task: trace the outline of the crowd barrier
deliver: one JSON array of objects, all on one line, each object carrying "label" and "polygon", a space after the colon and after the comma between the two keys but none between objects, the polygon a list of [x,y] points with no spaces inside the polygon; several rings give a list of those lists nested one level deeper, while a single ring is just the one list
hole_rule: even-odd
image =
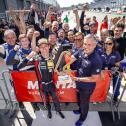
[{"label": "crowd barrier", "polygon": [[[43,102],[41,97],[40,94],[40,90],[38,82],[36,75],[37,74],[33,71],[22,72],[16,71],[12,71],[11,73],[14,85],[16,96],[18,101],[20,101],[25,102],[23,101],[30,102]],[[71,75],[70,74],[74,76],[77,74],[75,72],[71,72],[67,75],[58,76],[55,72],[54,81],[55,86],[56,84],[56,92],[60,102],[77,102],[76,92],[77,92],[75,81],[74,83],[69,75]],[[111,72],[107,70],[103,70],[99,77],[98,81],[96,83],[96,87],[91,97],[90,102],[106,102],[107,96],[110,86],[111,78],[110,73]],[[115,93],[112,93],[111,98],[110,105],[112,113],[113,121],[116,121],[115,116],[115,112],[117,112],[118,118],[119,120],[120,118],[120,112],[118,107],[119,107],[120,102],[119,101],[118,105],[112,103],[113,95]],[[120,76],[121,75],[117,76],[120,77]],[[124,95],[124,92],[123,93]]]},{"label": "crowd barrier", "polygon": [[[9,117],[10,120],[8,121],[13,121],[10,119],[16,115],[16,111],[14,111],[18,109],[16,108],[20,108],[18,106],[18,102],[15,95],[15,91],[13,87],[13,84],[11,76],[10,71],[9,71],[7,66],[2,58],[0,58],[0,109],[3,109],[4,111],[3,115],[4,114],[9,116],[6,117]],[[13,122],[12,123],[13,125]]]},{"label": "crowd barrier", "polygon": [[[39,87],[36,75],[37,74],[33,71],[22,72],[16,71],[12,71],[11,73],[15,89],[16,96],[18,101],[22,101],[22,102],[26,101],[33,102],[40,102],[42,101],[40,95],[39,91]],[[60,102],[77,102],[76,93],[76,86],[75,82],[72,81],[69,75],[58,76],[56,73],[54,79],[56,86],[57,90],[57,94],[59,98]],[[99,79],[96,84],[96,87],[93,94],[92,94],[90,102],[105,102],[106,100],[109,87],[110,83],[110,75],[109,71],[102,71],[103,74],[105,79],[104,80],[101,76]],[[75,75],[74,71],[73,74],[71,71],[71,74]]]},{"label": "crowd barrier", "polygon": [[[41,97],[40,94],[40,90],[37,78],[35,71],[11,71],[11,76],[5,63],[2,60],[3,65],[0,64],[0,70],[2,77],[3,84],[0,85],[0,92],[5,102],[5,103],[7,107],[9,103],[10,105],[11,106],[6,108],[9,109],[10,109],[10,116],[12,115],[14,110],[16,107],[15,103],[14,105],[13,102],[12,96],[11,94],[11,90],[9,87],[13,88],[16,96],[16,98],[14,98],[17,105],[17,101],[20,102],[43,102]],[[60,76],[55,73],[54,79],[54,83],[56,87],[57,96],[59,97],[60,102],[77,102],[76,93],[77,91],[75,82],[71,79],[70,75],[76,76],[76,72],[72,71],[68,71],[71,72],[66,75],[60,75]],[[99,77],[98,81],[96,83],[96,87],[91,97],[90,102],[106,102],[107,96],[110,86],[111,79],[110,72],[111,71],[103,70]],[[113,119],[115,122],[115,110],[118,114],[118,118],[120,119],[120,112],[118,108],[123,95],[126,89],[126,83],[124,87],[124,88],[118,103],[115,106],[112,101],[113,95],[115,93],[112,93],[111,100],[111,104],[110,102],[112,114],[113,115]],[[120,73],[118,77],[122,77],[122,74],[119,72]],[[5,91],[4,92],[2,88],[3,85],[5,89]]]}]

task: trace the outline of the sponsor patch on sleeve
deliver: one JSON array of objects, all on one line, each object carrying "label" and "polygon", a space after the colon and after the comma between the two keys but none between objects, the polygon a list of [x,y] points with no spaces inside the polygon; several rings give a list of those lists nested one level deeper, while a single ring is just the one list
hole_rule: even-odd
[{"label": "sponsor patch on sleeve", "polygon": [[99,73],[100,71],[100,69],[96,69],[96,72]]}]

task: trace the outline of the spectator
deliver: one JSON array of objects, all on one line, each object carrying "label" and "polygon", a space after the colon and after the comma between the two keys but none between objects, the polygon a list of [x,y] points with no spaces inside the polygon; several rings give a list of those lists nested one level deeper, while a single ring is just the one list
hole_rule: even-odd
[{"label": "spectator", "polygon": [[94,17],[93,15],[93,21],[95,22],[96,28],[96,33],[97,35],[98,27],[98,22],[95,15]]},{"label": "spectator", "polygon": [[[40,68],[39,70],[39,66],[36,66],[37,72],[38,70],[37,74],[39,81],[38,79],[39,83],[39,86],[42,87],[41,89],[43,92],[45,96],[46,100],[46,105],[48,112],[48,118],[52,118],[51,107],[49,100],[49,96],[50,94],[52,98],[55,106],[56,111],[59,113],[60,117],[64,119],[65,117],[61,111],[60,106],[60,104],[57,96],[56,95],[55,88],[53,82],[54,66],[53,60],[52,59],[49,53],[49,50],[50,46],[47,40],[48,39],[41,38],[43,39],[39,39],[38,44],[40,52],[40,56],[36,56],[40,58],[36,59],[36,60],[40,62]],[[33,58],[34,60],[33,56],[35,56],[34,52],[30,53],[22,63],[27,64],[25,63],[29,62],[29,59]],[[34,45],[36,45],[36,41],[33,41]],[[36,37],[35,35],[32,37]],[[33,39],[36,40],[36,38]],[[40,92],[41,94],[41,91]]]},{"label": "spectator", "polygon": [[28,15],[28,22],[30,25],[34,25],[35,27],[35,24],[39,24],[39,19],[37,11],[37,7],[35,3],[32,3],[31,8],[30,6],[30,11]]},{"label": "spectator", "polygon": [[68,23],[69,21],[68,16],[67,14],[63,20],[64,23]]},{"label": "spectator", "polygon": [[[114,38],[110,37],[107,37],[105,43],[104,41],[104,46],[105,50],[104,54],[101,55],[102,60],[103,64],[103,69],[113,70],[112,69],[112,68],[116,67],[114,66],[119,67],[119,63],[121,59],[119,52],[116,50],[116,44],[117,44]],[[118,75],[118,73],[117,73],[113,75],[113,90],[115,89],[114,95],[113,102],[116,103],[118,99],[118,97],[120,93],[119,91],[121,83],[121,78],[119,78],[118,83],[116,88],[115,86],[117,81]]]},{"label": "spectator", "polygon": [[[74,124],[77,126],[82,126],[82,125],[86,118],[88,113],[89,107],[89,103],[90,97],[94,90],[96,85],[96,81],[97,81],[99,77],[99,73],[100,73],[102,67],[101,60],[98,54],[95,52],[96,42],[93,36],[89,35],[86,35],[84,39],[83,48],[84,50],[80,52],[75,54],[76,55],[71,56],[71,62],[64,66],[64,70],[65,69],[67,65],[73,63],[76,59],[78,62],[80,58],[81,62],[80,63],[80,67],[81,68],[77,69],[77,77],[72,77],[72,79],[76,81],[76,85],[78,90],[79,95],[78,99],[80,104],[79,103],[79,108],[78,112],[80,115],[79,120]],[[94,61],[98,60],[97,61],[97,62]]]},{"label": "spectator", "polygon": [[108,18],[109,17],[105,16],[100,26],[100,31],[102,31],[102,29],[108,29]]},{"label": "spectator", "polygon": [[125,54],[126,54],[126,39],[122,37],[124,29],[124,24],[120,23],[116,24],[114,31],[114,38],[116,39],[117,45],[117,49],[119,52],[121,56],[121,61],[123,59]]}]

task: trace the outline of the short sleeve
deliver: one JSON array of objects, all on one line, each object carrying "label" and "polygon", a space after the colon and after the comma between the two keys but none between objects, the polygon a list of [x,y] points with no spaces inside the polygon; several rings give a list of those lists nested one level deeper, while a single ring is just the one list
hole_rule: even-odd
[{"label": "short sleeve", "polygon": [[121,57],[118,51],[116,51],[116,62],[119,62],[121,59]]},{"label": "short sleeve", "polygon": [[92,75],[95,75],[100,73],[102,69],[102,61],[99,59],[98,61],[96,58],[95,62],[92,63],[92,67],[91,72]]},{"label": "short sleeve", "polygon": [[73,53],[73,55],[77,60],[79,57],[79,51],[75,51],[77,52]]}]

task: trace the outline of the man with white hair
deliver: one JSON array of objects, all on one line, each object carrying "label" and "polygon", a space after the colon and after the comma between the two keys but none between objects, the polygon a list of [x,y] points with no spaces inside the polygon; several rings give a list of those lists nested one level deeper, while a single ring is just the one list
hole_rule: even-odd
[{"label": "man with white hair", "polygon": [[1,45],[0,46],[0,58],[1,56],[4,60],[5,58],[5,62],[7,57],[8,56],[10,51],[14,48],[16,43],[16,38],[17,40],[15,32],[12,30],[6,30],[4,33],[4,39],[6,43],[5,43]]},{"label": "man with white hair", "polygon": [[98,81],[100,70],[101,72],[102,64],[101,60],[99,56],[95,50],[96,46],[96,42],[95,38],[91,35],[86,35],[88,36],[85,36],[83,44],[83,48],[84,50],[80,52],[76,53],[71,56],[71,62],[66,65],[65,65],[63,69],[65,69],[67,66],[68,65],[75,61],[78,61],[80,63],[80,67],[81,68],[77,69],[77,77],[72,77],[72,79],[76,81],[76,86],[78,90],[77,94],[78,94],[79,107],[78,114],[80,114],[80,118],[79,119],[75,124],[77,126],[82,126],[83,123],[86,119],[88,113],[89,107],[90,97],[94,91],[96,84],[97,79]]}]

